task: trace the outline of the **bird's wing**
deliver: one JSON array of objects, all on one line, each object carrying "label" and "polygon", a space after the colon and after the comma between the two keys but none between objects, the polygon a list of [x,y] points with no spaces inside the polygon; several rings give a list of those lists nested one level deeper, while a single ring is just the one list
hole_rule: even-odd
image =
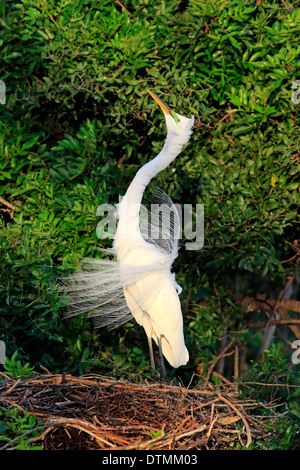
[{"label": "bird's wing", "polygon": [[[127,304],[124,294],[124,288],[146,277],[154,270],[166,270],[165,266],[142,265],[142,266],[131,265],[121,266],[119,262],[114,260],[94,259],[83,259],[80,271],[66,278],[60,278],[61,301],[66,305],[66,310],[65,317],[71,317],[80,314],[84,314],[89,318],[93,319],[95,327],[105,327],[103,326],[117,327],[132,319],[132,314]],[[112,255],[116,255],[112,250],[104,250]]]},{"label": "bird's wing", "polygon": [[[159,261],[142,265],[130,264],[124,265],[113,259],[84,259],[81,264],[81,270],[69,277],[60,279],[62,294],[61,300],[67,305],[65,317],[70,317],[80,314],[84,314],[89,318],[93,318],[95,327],[102,327],[106,326],[117,327],[132,319],[132,312],[129,308],[124,295],[124,289],[146,278],[149,283],[149,275],[155,271],[157,280],[161,278],[159,274],[168,271],[172,262],[177,256],[180,231],[180,220],[178,212],[172,201],[162,190],[158,189],[150,202],[159,210],[149,211],[141,211],[140,224],[140,230],[143,237],[149,244],[156,247],[163,256]],[[150,283],[151,289],[144,289],[143,296],[139,298],[140,304],[149,303],[154,286]],[[105,253],[116,257],[116,251],[101,249]],[[174,286],[180,291],[179,287],[176,283],[174,277]],[[155,287],[159,287],[159,282],[155,283]]]},{"label": "bird's wing", "polygon": [[80,271],[66,278],[60,278],[60,289],[62,293],[61,300],[66,306],[65,317],[71,317],[83,313],[88,317],[94,319],[95,326],[105,326],[109,325],[114,326],[120,325],[130,320],[131,314],[124,300],[123,289],[119,265],[116,261],[99,259],[83,259]]},{"label": "bird's wing", "polygon": [[181,226],[179,213],[175,205],[167,194],[159,188],[151,199],[151,210],[142,209],[140,213],[140,230],[143,237],[147,242],[155,246],[164,254],[170,255],[172,259],[176,259],[178,252],[178,241],[180,237],[180,230]]}]

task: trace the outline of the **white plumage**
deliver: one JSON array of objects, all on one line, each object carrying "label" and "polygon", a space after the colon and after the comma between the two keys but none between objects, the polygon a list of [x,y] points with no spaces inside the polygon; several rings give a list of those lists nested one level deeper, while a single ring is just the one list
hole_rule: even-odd
[{"label": "white plumage", "polygon": [[[171,200],[163,191],[159,190],[155,200],[160,206],[161,218],[153,213],[150,222],[141,218],[141,203],[145,188],[153,177],[168,166],[179,154],[191,135],[194,118],[187,118],[175,113],[153,93],[148,91],[163,110],[167,127],[167,137],[162,150],[155,158],[139,169],[118,207],[118,225],[112,250],[102,250],[116,258],[115,260],[85,260],[85,269],[64,281],[64,289],[70,298],[67,316],[83,313],[95,318],[95,326],[103,326],[107,325],[118,326],[133,317],[144,329],[148,338],[151,358],[152,375],[154,372],[154,363],[152,345],[152,338],[171,366],[178,367],[187,363],[189,356],[184,340],[182,313],[178,295],[181,290],[175,280],[175,275],[171,271],[172,263],[177,256],[180,221],[177,211]],[[162,363],[163,375],[165,374]]]}]

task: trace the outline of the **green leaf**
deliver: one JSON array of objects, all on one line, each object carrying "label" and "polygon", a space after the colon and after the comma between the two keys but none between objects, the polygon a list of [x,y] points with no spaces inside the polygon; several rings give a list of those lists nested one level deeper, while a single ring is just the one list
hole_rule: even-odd
[{"label": "green leaf", "polygon": [[38,136],[36,136],[32,138],[23,144],[21,148],[21,152],[23,151],[22,155],[23,153],[24,155],[24,150],[26,150],[33,147],[36,144],[40,137]]}]

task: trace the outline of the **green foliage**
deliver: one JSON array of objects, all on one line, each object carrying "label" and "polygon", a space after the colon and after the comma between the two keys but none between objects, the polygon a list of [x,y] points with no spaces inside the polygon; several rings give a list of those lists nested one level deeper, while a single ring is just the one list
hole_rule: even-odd
[{"label": "green foliage", "polygon": [[[297,381],[294,373],[290,371],[288,363],[281,351],[279,345],[272,344],[269,350],[263,351],[261,360],[256,362],[252,361],[252,366],[246,376],[241,378],[242,383],[246,382],[249,386],[241,388],[241,392],[244,397],[250,397],[254,399],[264,400],[267,402],[274,400],[285,402],[291,395],[290,389],[289,385],[295,386]],[[268,385],[264,387],[260,387],[259,384]],[[299,391],[295,392],[299,394]]]},{"label": "green foliage", "polygon": [[[291,371],[286,359],[281,352],[279,347],[273,344],[270,349],[264,351],[260,361],[253,363],[251,368],[247,374],[239,379],[241,383],[239,387],[241,398],[246,399],[250,398],[262,404],[261,408],[258,407],[257,413],[271,417],[266,422],[266,427],[265,432],[268,438],[263,440],[257,440],[252,448],[264,450],[287,450],[296,448],[299,444],[300,418],[299,398],[300,394],[300,382],[295,373]],[[277,411],[282,411],[282,418],[275,422],[271,418],[273,414],[272,408],[262,406],[269,403],[273,404]]]},{"label": "green foliage", "polygon": [[[295,375],[290,370],[286,359],[283,355],[279,346],[272,344],[269,350],[263,351],[261,360],[256,362],[252,361],[252,367],[245,377],[241,378],[242,383],[246,382],[248,386],[241,389],[243,397],[249,397],[267,402],[274,400],[285,402],[290,396],[290,385],[295,386],[297,382]],[[262,387],[258,384],[263,384],[266,385]]]},{"label": "green foliage", "polygon": [[149,435],[149,437],[153,439],[153,445],[159,441],[163,440],[168,438],[168,436],[163,434],[162,430],[157,430],[159,431],[151,431]]},{"label": "green foliage", "polygon": [[[253,376],[247,381],[284,380],[285,369],[272,348],[264,362],[249,362],[258,355],[258,338],[247,325],[249,317],[237,303],[235,298],[259,292],[275,298],[281,292],[288,276],[298,274],[297,254],[299,247],[299,105],[292,102],[292,84],[299,76],[299,10],[282,1],[222,0],[217,2],[200,0],[176,1],[129,0],[122,2],[83,0],[21,0],[17,2],[3,2],[0,13],[1,78],[7,85],[6,105],[0,105],[0,339],[5,341],[10,357],[17,350],[22,358],[37,367],[41,364],[55,371],[67,370],[73,373],[95,372],[121,374],[150,373],[146,341],[139,328],[130,324],[113,331],[94,331],[90,321],[80,318],[62,320],[62,302],[54,288],[56,280],[77,269],[80,258],[101,256],[94,247],[111,247],[111,240],[98,240],[96,230],[98,222],[97,207],[104,203],[116,204],[125,192],[137,169],[160,151],[165,135],[162,115],[144,88],[152,89],[180,114],[195,115],[194,134],[181,156],[150,184],[150,191],[159,185],[176,202],[205,205],[205,246],[197,252],[182,250],[173,266],[183,290],[181,295],[187,343],[191,358],[189,364],[178,371],[168,370],[169,375],[178,375],[188,383],[192,372],[201,362],[205,372],[220,352],[220,340],[247,342],[248,360]],[[253,389],[251,393],[275,394],[285,400],[285,388]],[[282,344],[276,335],[273,341]],[[226,372],[231,380],[230,366]],[[294,298],[300,293],[295,287]]]},{"label": "green foliage", "polygon": [[9,449],[13,448],[17,450],[43,450],[43,444],[36,444],[29,441],[30,438],[37,438],[41,433],[40,429],[37,429],[36,415],[29,415],[27,411],[23,413],[14,408],[7,410],[3,408],[0,408],[0,448],[10,442]]},{"label": "green foliage", "polygon": [[[37,422],[37,419],[35,415],[29,415],[27,411],[23,412],[15,408],[7,409],[0,407],[0,448],[10,442],[9,447],[19,450],[43,450],[43,444],[38,445],[30,443],[29,439],[38,437],[43,426],[43,422]],[[21,360],[18,359],[18,353],[16,350],[10,359],[7,356],[3,367],[6,376],[15,377],[19,378],[23,380],[30,377],[34,374],[34,367],[31,367],[29,363],[22,364]],[[0,376],[0,381],[5,379]]]}]

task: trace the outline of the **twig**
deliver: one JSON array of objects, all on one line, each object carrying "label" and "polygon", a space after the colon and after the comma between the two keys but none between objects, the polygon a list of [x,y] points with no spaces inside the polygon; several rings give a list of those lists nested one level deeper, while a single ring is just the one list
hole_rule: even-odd
[{"label": "twig", "polygon": [[207,427],[206,425],[203,425],[199,427],[190,431],[181,433],[176,436],[175,437],[175,441],[176,441],[185,437],[188,437],[200,432],[204,431]]},{"label": "twig", "polygon": [[217,421],[218,417],[217,415],[213,421],[212,418],[214,412],[214,408],[215,404],[213,402],[211,412],[210,425],[208,431],[206,435],[206,440],[208,441],[210,437],[214,423]]},{"label": "twig", "polygon": [[234,340],[231,340],[228,344],[223,350],[214,360],[208,370],[206,377],[205,376],[204,386],[206,389],[208,381],[215,366],[219,359],[223,357],[224,353],[234,344]]},{"label": "twig", "polygon": [[291,261],[295,258],[300,254],[300,248],[292,257],[286,260],[280,261],[281,264],[283,264]]},{"label": "twig", "polygon": [[192,287],[190,287],[188,291],[188,292],[185,308],[185,315],[188,312],[189,302],[192,290]]},{"label": "twig", "polygon": [[16,382],[16,381],[15,379],[0,371],[0,376],[1,376],[7,380],[10,381]]},{"label": "twig", "polygon": [[49,425],[46,429],[41,435],[28,439],[28,442],[34,442],[39,440],[43,441],[46,435],[50,432],[56,427],[54,426]]},{"label": "twig", "polygon": [[249,323],[249,328],[263,328],[267,326],[280,325],[291,325],[296,324],[294,325],[300,324],[300,320],[294,319],[288,319],[284,320],[271,320],[267,322],[257,321],[259,322]]},{"label": "twig", "polygon": [[233,387],[236,385],[232,382],[231,382],[222,375],[219,373],[215,371],[214,372],[213,370],[212,375],[217,377],[223,382],[228,385],[232,387]]},{"label": "twig", "polygon": [[270,383],[252,382],[239,382],[239,385],[243,385],[250,384],[263,386],[278,387],[287,387],[296,388],[300,389],[300,385],[284,384],[274,383]]},{"label": "twig", "polygon": [[231,407],[235,412],[238,416],[240,416],[246,428],[247,437],[247,441],[246,446],[247,447],[251,444],[252,440],[251,432],[250,429],[249,425],[247,421],[243,415],[236,406],[223,396],[219,393],[218,394],[219,398]]},{"label": "twig", "polygon": [[234,378],[236,381],[239,376],[239,350],[237,345],[235,345],[234,358]]},{"label": "twig", "polygon": [[115,446],[112,444],[105,439],[99,436],[99,429],[95,426],[92,424],[82,420],[70,418],[63,418],[57,417],[52,420],[52,418],[50,422],[52,425],[58,425],[58,424],[73,428],[76,428],[92,436],[98,443],[98,441],[107,445],[111,447]]},{"label": "twig", "polygon": [[46,372],[48,376],[49,375],[52,376],[53,375],[47,368],[42,365],[40,365],[40,368]]},{"label": "twig", "polygon": [[[31,434],[36,431],[38,431],[42,429],[44,429],[50,426],[55,426],[55,424],[47,424],[39,426],[29,430],[13,439],[0,448],[0,451],[4,450],[9,447],[14,443],[21,439],[27,435]],[[60,424],[59,424],[60,426],[62,425]]]},{"label": "twig", "polygon": [[286,3],[284,0],[281,0],[284,6],[287,10],[290,10],[290,8]]},{"label": "twig", "polygon": [[2,393],[2,397],[7,394],[11,393],[18,385],[21,381],[20,377],[9,389]]},{"label": "twig", "polygon": [[[278,314],[282,317],[283,320],[294,320],[288,315],[287,311],[291,310],[295,312],[300,313],[300,301],[292,299],[286,299],[282,298],[279,303],[277,299],[272,298],[268,298],[262,294],[258,294],[254,297],[246,296],[238,301],[237,304],[241,306],[246,312],[255,311],[268,311],[277,309]],[[291,324],[290,328],[297,338],[300,338],[300,327],[291,323],[286,323],[287,325]],[[279,321],[277,320],[270,320],[270,324],[274,321]]]},{"label": "twig", "polygon": [[129,15],[129,16],[133,16],[132,15],[127,9],[119,0],[115,0],[115,4],[116,3],[121,6],[122,9],[126,11]]}]

